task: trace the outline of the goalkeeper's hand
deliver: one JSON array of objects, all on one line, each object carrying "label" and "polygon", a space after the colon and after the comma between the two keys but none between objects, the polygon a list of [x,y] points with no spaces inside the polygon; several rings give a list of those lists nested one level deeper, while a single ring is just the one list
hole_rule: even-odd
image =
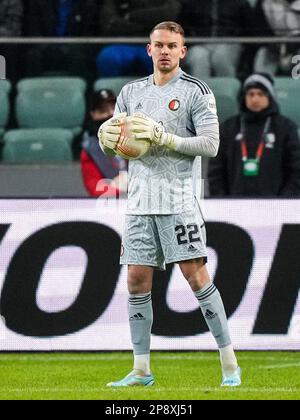
[{"label": "goalkeeper's hand", "polygon": [[122,113],[113,117],[101,125],[98,134],[101,149],[106,148],[111,150],[115,150],[118,142],[121,139],[125,132],[126,119],[127,113]]},{"label": "goalkeeper's hand", "polygon": [[128,117],[127,120],[130,126],[130,129],[132,134],[136,140],[147,140],[154,144],[166,147],[175,150],[175,140],[176,136],[165,132],[164,127],[150,118],[142,114],[136,114],[132,117]]}]

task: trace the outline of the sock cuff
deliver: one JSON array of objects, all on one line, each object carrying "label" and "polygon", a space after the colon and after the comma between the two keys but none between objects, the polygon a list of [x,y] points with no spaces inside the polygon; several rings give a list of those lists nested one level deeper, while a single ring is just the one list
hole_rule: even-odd
[{"label": "sock cuff", "polygon": [[212,283],[209,283],[208,285],[196,292],[195,291],[195,295],[199,302],[200,302],[207,299],[217,291],[217,290],[216,286]]},{"label": "sock cuff", "polygon": [[145,294],[140,294],[134,295],[130,294],[128,299],[129,305],[135,306],[139,306],[144,305],[152,301],[152,293],[150,292]]}]

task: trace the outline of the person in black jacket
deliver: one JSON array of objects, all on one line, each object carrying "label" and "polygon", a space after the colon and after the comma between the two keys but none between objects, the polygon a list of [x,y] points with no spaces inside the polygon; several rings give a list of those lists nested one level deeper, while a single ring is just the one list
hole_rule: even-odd
[{"label": "person in black jacket", "polygon": [[[92,37],[99,35],[99,9],[100,0],[46,0],[29,0],[26,7],[25,26],[25,35],[31,37]],[[88,77],[90,70],[95,66],[91,57],[91,53],[90,48],[82,45],[57,44],[49,45],[45,44],[36,46],[29,49],[26,62],[27,72],[26,76],[36,76],[51,72]]]},{"label": "person in black jacket", "polygon": [[275,97],[273,80],[269,75],[261,73],[251,75],[244,83],[242,94],[241,114],[229,119],[220,126],[220,148],[218,157],[209,162],[208,178],[211,196],[218,197],[226,196],[237,197],[300,197],[300,143],[296,125],[289,119],[281,115]]},{"label": "person in black jacket", "polygon": [[203,1],[185,0],[182,4],[179,20],[186,29],[187,35],[191,37],[219,37],[221,42],[212,44],[208,43],[197,45],[192,45],[189,49],[189,54],[186,60],[187,71],[196,77],[201,78],[207,78],[212,76],[227,77],[235,77],[242,51],[242,47],[238,42],[234,44],[225,44],[221,38],[228,37],[252,36],[254,24],[253,19],[253,10],[247,0],[211,0]]}]

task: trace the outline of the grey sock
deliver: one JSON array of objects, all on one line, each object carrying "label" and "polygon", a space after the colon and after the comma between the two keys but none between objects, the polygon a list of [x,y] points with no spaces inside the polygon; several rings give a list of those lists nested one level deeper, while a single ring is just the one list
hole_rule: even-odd
[{"label": "grey sock", "polygon": [[223,348],[230,345],[231,341],[229,332],[227,319],[223,303],[219,292],[213,283],[210,283],[202,289],[194,293],[199,302],[200,307],[207,324],[217,343],[219,348]]},{"label": "grey sock", "polygon": [[152,297],[151,292],[146,294],[130,295],[128,303],[129,321],[134,352],[135,355],[144,355],[150,353],[150,344],[151,332],[153,321]]}]

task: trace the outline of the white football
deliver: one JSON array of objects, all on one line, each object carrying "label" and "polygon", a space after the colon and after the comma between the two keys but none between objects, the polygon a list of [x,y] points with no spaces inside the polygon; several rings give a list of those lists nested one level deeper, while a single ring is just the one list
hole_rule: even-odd
[{"label": "white football", "polygon": [[135,160],[140,158],[146,154],[150,148],[151,144],[148,140],[139,140],[137,141],[133,139],[127,138],[124,139],[119,141],[116,147],[115,151],[117,155],[127,160]]}]

